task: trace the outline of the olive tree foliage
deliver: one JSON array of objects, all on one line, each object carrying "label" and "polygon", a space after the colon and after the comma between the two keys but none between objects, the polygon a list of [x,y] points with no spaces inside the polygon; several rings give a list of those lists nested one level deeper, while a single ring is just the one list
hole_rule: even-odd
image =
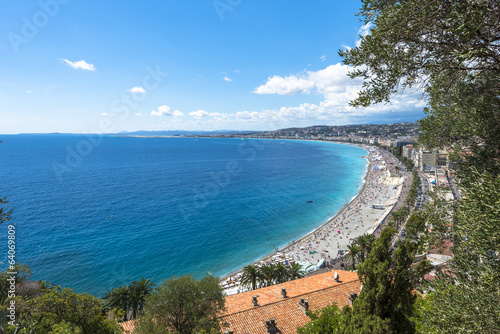
[{"label": "olive tree foliage", "polygon": [[421,283],[424,276],[430,269],[429,263],[425,260],[413,265],[418,245],[411,241],[412,234],[403,242],[401,242],[396,250],[392,250],[392,241],[396,231],[391,225],[383,230],[380,238],[375,241],[372,249],[365,261],[358,268],[358,275],[363,281],[363,288],[358,299],[354,300],[352,313],[345,312],[346,333],[414,333],[414,324],[411,319],[416,299],[414,291],[417,285]]},{"label": "olive tree foliage", "polygon": [[133,333],[142,334],[149,334],[172,333],[184,334],[201,333],[211,333],[220,332],[220,322],[218,317],[224,309],[225,301],[222,288],[219,284],[219,280],[212,276],[207,276],[198,281],[188,274],[187,276],[173,277],[158,285],[152,294],[147,297],[143,311],[139,314],[139,318],[135,322],[136,328]]},{"label": "olive tree foliage", "polygon": [[[102,300],[86,293],[80,294],[74,292],[68,288],[64,288],[56,287],[56,288],[44,291],[42,295],[31,299],[27,299],[20,297],[16,297],[16,316],[19,322],[20,334],[41,333],[66,333],[99,334],[111,334],[122,333],[122,328],[118,324],[116,320],[111,320],[103,314],[103,310],[104,304]],[[8,326],[8,333],[14,332],[12,326]]]},{"label": "olive tree foliage", "polygon": [[436,147],[446,145],[469,146],[474,154],[466,159],[480,169],[496,174],[500,173],[500,162],[496,158],[500,151],[500,113],[499,108],[500,74],[500,2],[495,0],[402,0],[363,0],[359,15],[364,22],[371,25],[371,33],[362,38],[359,46],[352,49],[338,51],[346,64],[354,67],[349,77],[364,79],[363,89],[351,105],[365,107],[377,103],[389,103],[394,96],[405,91],[419,91],[430,107],[424,110],[427,115],[420,121],[423,133],[421,140],[426,145]]},{"label": "olive tree foliage", "polygon": [[0,224],[1,224],[10,220],[11,219],[11,215],[13,211],[12,209],[10,210],[7,209],[7,206],[8,202],[6,197],[2,198],[0,198]]},{"label": "olive tree foliage", "polygon": [[417,297],[414,291],[417,286],[421,284],[424,276],[430,269],[430,264],[425,260],[413,265],[418,244],[410,240],[422,231],[423,225],[417,219],[411,219],[409,223],[408,238],[398,246],[397,250],[393,250],[392,241],[396,231],[393,226],[389,226],[383,230],[380,237],[373,242],[373,246],[365,260],[358,267],[358,274],[363,283],[362,289],[358,298],[354,300],[352,308],[347,305],[340,311],[335,304],[322,310],[309,314],[311,321],[297,331],[306,334],[356,333],[362,334],[415,333],[414,307]]},{"label": "olive tree foliage", "polygon": [[438,273],[431,286],[433,291],[418,303],[416,320],[421,333],[500,333],[500,250],[500,179],[489,174],[472,169],[468,174],[467,178],[461,177],[461,184],[464,194],[464,198],[458,201],[455,206],[451,236],[454,241],[453,248],[454,257],[446,269]]},{"label": "olive tree foliage", "polygon": [[[11,215],[13,211],[13,209],[8,210],[7,207],[8,202],[6,197],[0,197],[0,225],[5,222],[9,221],[11,219]],[[1,144],[3,142],[1,141],[0,141]]]}]

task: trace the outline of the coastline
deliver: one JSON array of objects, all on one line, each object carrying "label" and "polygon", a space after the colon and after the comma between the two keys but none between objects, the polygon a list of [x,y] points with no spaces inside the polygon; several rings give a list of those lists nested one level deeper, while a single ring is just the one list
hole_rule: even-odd
[{"label": "coastline", "polygon": [[[365,227],[357,231],[359,226],[356,223],[354,228],[357,232],[352,234],[361,235],[374,230],[373,226],[380,223],[390,210],[385,210],[382,214],[379,210],[376,215],[370,205],[379,204],[371,202],[367,203],[367,197],[370,197],[370,190],[367,188],[372,188],[377,182],[381,175],[374,170],[375,163],[371,161],[373,154],[369,151],[372,146],[340,142],[322,141],[323,142],[333,143],[358,147],[364,149],[367,153],[365,157],[368,161],[365,172],[363,176],[363,182],[357,194],[347,203],[333,216],[316,228],[295,240],[287,244],[280,247],[275,251],[269,253],[256,260],[226,274],[221,277],[221,282],[226,282],[227,279],[240,275],[243,270],[244,266],[251,264],[257,264],[270,261],[272,257],[278,255],[283,256],[283,260],[290,255],[294,257],[292,261],[298,262],[305,259],[309,260],[318,259],[318,256],[314,256],[318,251],[314,250],[314,255],[311,251],[311,248],[306,249],[300,246],[308,242],[316,241],[316,249],[321,245],[320,249],[326,246],[324,241],[329,241],[327,244],[330,249],[337,249],[337,252],[333,251],[328,253],[328,260],[333,260],[337,254],[338,249],[343,249],[340,245],[341,241],[337,240],[337,247],[331,246],[329,242],[334,240],[330,237],[331,229],[335,224],[335,229],[339,228],[338,235],[342,235],[340,238],[343,244],[348,240],[352,240],[350,230],[346,235],[340,232],[339,221],[342,220],[341,225],[344,228],[345,217],[349,210],[356,206],[358,208],[353,216],[358,215],[362,210],[365,214],[367,210],[376,216],[375,223],[369,224]],[[393,187],[393,183],[387,185],[386,192]],[[322,253],[320,258],[325,258],[326,253]],[[390,175],[384,175],[384,182]],[[350,226],[350,215],[349,222],[345,222],[347,226]],[[317,235],[322,242],[316,240]],[[393,191],[390,197],[395,195]],[[361,203],[365,206],[360,208]],[[322,249],[327,252],[329,250]],[[338,236],[334,235],[335,239]],[[385,161],[381,163],[386,164]],[[295,256],[294,251],[297,252]],[[310,242],[308,245],[311,246]]]}]

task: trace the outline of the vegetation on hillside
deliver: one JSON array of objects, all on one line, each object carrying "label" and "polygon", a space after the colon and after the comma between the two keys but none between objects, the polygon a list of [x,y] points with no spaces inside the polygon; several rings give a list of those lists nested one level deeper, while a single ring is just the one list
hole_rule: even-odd
[{"label": "vegetation on hillside", "polygon": [[[500,250],[499,224],[500,122],[500,79],[499,33],[500,21],[500,2],[488,0],[465,0],[453,1],[419,0],[397,1],[364,0],[359,14],[365,23],[371,25],[371,31],[356,48],[339,52],[345,63],[356,67],[350,77],[364,79],[363,90],[351,104],[358,107],[366,107],[379,102],[390,103],[393,97],[407,90],[419,90],[430,106],[425,109],[426,116],[421,122],[421,142],[431,147],[453,146],[459,163],[458,180],[464,197],[454,204],[438,199],[421,214],[410,217],[407,238],[394,253],[391,259],[405,251],[409,256],[420,249],[434,246],[433,242],[446,239],[453,241],[453,259],[428,286],[431,292],[417,302],[414,310],[409,307],[416,298],[407,294],[417,287],[418,280],[409,279],[404,289],[392,293],[388,303],[390,310],[383,304],[376,307],[378,298],[386,293],[388,287],[383,284],[365,284],[359,298],[350,312],[343,311],[340,322],[338,313],[333,312],[331,321],[339,324],[337,332],[346,333],[397,333],[460,333],[467,332],[500,333],[499,278]],[[389,271],[402,272],[415,267],[409,257],[388,266],[382,257],[371,255],[359,268],[369,281],[373,273]],[[404,302],[400,306],[391,302],[398,299]],[[325,318],[314,316],[313,323]],[[415,278],[429,268],[422,268]],[[379,279],[386,274],[372,276]],[[319,329],[313,333],[327,333]]]},{"label": "vegetation on hillside", "polygon": [[144,310],[136,321],[134,334],[160,334],[175,333],[184,334],[218,332],[221,325],[218,317],[225,307],[225,301],[222,288],[219,284],[219,280],[212,276],[207,276],[198,281],[188,274],[187,276],[172,277],[158,285],[154,292],[146,298]]}]

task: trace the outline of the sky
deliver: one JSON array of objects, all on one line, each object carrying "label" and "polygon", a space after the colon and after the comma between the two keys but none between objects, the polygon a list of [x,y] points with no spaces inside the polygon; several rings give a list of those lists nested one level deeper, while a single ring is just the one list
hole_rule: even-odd
[{"label": "sky", "polygon": [[343,64],[337,50],[355,46],[371,29],[355,16],[361,5],[361,1],[208,0],[188,1],[182,0],[128,1],[27,0],[2,2],[0,18],[0,134],[65,132],[70,133],[103,133],[144,130],[272,130],[289,127],[401,122],[421,119],[424,103],[416,96],[400,96],[390,105],[378,105],[367,108],[352,108],[348,104],[360,90],[361,82],[347,77],[350,67]]}]

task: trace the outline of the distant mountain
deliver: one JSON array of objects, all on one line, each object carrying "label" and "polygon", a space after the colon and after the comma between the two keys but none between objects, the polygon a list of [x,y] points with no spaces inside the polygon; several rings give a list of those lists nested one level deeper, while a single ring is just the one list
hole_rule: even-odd
[{"label": "distant mountain", "polygon": [[243,134],[254,133],[258,131],[244,131],[226,130],[204,131],[195,131],[173,130],[168,131],[135,131],[131,132],[123,131],[114,135],[123,136],[185,136],[216,135],[239,134]]}]

